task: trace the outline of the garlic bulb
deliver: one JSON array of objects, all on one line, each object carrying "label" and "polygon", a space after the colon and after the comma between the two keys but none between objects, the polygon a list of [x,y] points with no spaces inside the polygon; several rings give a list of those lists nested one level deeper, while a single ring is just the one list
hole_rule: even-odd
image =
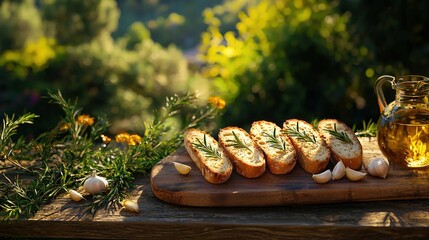
[{"label": "garlic bulb", "polygon": [[388,161],[382,158],[373,158],[375,159],[371,159],[369,163],[365,166],[367,170],[368,173],[373,176],[384,178],[386,178],[389,170],[389,165]]},{"label": "garlic bulb", "polygon": [[344,163],[342,161],[338,161],[334,168],[333,167],[332,174],[332,180],[338,180],[344,177],[346,173],[346,169]]},{"label": "garlic bulb", "polygon": [[313,174],[312,176],[313,180],[317,183],[326,183],[330,181],[332,177],[331,170],[329,169],[321,173],[317,174]]},{"label": "garlic bulb", "polygon": [[98,194],[106,190],[108,186],[108,184],[107,180],[103,177],[97,176],[95,170],[92,175],[92,176],[85,180],[84,185],[84,190],[93,195],[94,195]]},{"label": "garlic bulb", "polygon": [[358,181],[360,180],[368,174],[366,173],[354,170],[348,167],[346,169],[346,175],[349,180],[354,181]]},{"label": "garlic bulb", "polygon": [[68,192],[70,197],[73,201],[77,201],[76,202],[81,200],[85,198],[78,192],[74,190],[69,190],[69,192]]}]

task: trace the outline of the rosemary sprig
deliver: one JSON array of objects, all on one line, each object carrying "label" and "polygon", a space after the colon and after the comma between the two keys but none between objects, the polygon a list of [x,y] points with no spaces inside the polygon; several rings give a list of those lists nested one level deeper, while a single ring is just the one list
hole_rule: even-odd
[{"label": "rosemary sprig", "polygon": [[334,123],[334,129],[324,128],[323,130],[327,132],[332,135],[339,140],[349,144],[353,144],[353,143],[349,136],[344,132],[339,132],[336,127],[336,123]]},{"label": "rosemary sprig", "polygon": [[269,138],[268,143],[270,143],[270,147],[283,151],[286,151],[286,142],[281,138],[277,138],[276,129],[275,127],[273,130],[273,134],[270,134],[265,132],[262,134]]},{"label": "rosemary sprig", "polygon": [[197,143],[193,143],[193,146],[197,149],[201,151],[205,154],[205,157],[209,158],[222,159],[222,156],[220,152],[211,145],[207,143],[206,136],[205,134],[202,143],[200,139],[197,139]]},{"label": "rosemary sprig", "polygon": [[293,128],[289,126],[288,125],[284,131],[284,132],[290,136],[295,138],[299,140],[300,141],[304,142],[317,143],[317,141],[314,135],[312,133],[311,136],[303,130],[302,132],[300,131],[299,126],[299,122],[296,123],[296,128]]},{"label": "rosemary sprig", "polygon": [[230,146],[231,146],[235,148],[242,149],[246,149],[250,151],[252,150],[236,135],[234,131],[232,131],[232,133],[234,137],[233,141],[232,139],[226,141],[231,144],[227,145]]},{"label": "rosemary sprig", "polygon": [[363,128],[358,130],[356,130],[356,126],[353,126],[353,131],[354,131],[356,136],[359,137],[375,137],[377,132],[377,124],[370,119],[368,122],[363,121],[362,124],[363,124]]}]

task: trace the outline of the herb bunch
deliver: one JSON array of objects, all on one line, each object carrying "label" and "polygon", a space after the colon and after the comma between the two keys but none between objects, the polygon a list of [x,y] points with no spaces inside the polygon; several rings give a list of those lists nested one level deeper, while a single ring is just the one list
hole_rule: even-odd
[{"label": "herb bunch", "polygon": [[[203,107],[197,106],[197,94],[176,95],[167,98],[165,106],[158,111],[154,111],[154,119],[145,123],[145,132],[141,135],[134,133],[121,133],[111,137],[106,134],[109,123],[105,118],[95,118],[82,113],[82,109],[78,108],[77,101],[73,102],[65,100],[60,91],[56,93],[49,93],[50,101],[63,109],[64,115],[60,123],[51,130],[31,140],[25,140],[21,137],[15,140],[11,137],[16,133],[16,129],[23,124],[31,124],[37,116],[33,114],[26,114],[18,118],[5,116],[0,131],[0,172],[3,172],[3,177],[0,176],[0,218],[7,219],[28,218],[35,214],[41,206],[61,194],[69,190],[78,188],[93,171],[109,180],[109,188],[106,193],[92,196],[86,205],[87,213],[93,214],[100,208],[118,207],[120,203],[133,188],[133,182],[137,174],[146,174],[150,172],[152,166],[182,145],[184,130],[191,126],[198,126],[205,120],[210,119],[217,115],[220,109],[219,104],[208,104]],[[192,111],[183,127],[179,129],[174,128],[167,122],[182,111],[188,111]],[[15,178],[11,179],[4,174],[6,170],[14,173]],[[32,179],[30,183],[24,179],[20,179],[20,172]],[[29,165],[29,159],[34,159]]]}]

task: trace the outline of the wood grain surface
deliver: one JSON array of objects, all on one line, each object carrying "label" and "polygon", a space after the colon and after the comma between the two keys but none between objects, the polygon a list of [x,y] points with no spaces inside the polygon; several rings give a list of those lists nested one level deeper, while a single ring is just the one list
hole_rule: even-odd
[{"label": "wood grain surface", "polygon": [[[167,202],[180,205],[195,206],[242,206],[264,206],[294,204],[307,204],[364,201],[397,200],[404,199],[429,199],[429,170],[410,170],[391,163],[390,165],[388,177],[384,179],[367,175],[364,179],[358,182],[353,182],[345,178],[325,184],[319,184],[314,182],[310,174],[305,172],[298,164],[291,174],[283,175],[274,175],[267,170],[261,177],[254,179],[247,179],[233,172],[229,180],[225,183],[217,185],[211,184],[204,180],[200,172],[189,156],[184,148],[180,148],[174,153],[161,161],[152,169],[151,178],[151,188],[156,197]],[[375,139],[361,139],[365,158],[373,158],[382,156]],[[172,162],[179,162],[192,166],[192,171],[187,175],[181,175],[176,171]]]}]

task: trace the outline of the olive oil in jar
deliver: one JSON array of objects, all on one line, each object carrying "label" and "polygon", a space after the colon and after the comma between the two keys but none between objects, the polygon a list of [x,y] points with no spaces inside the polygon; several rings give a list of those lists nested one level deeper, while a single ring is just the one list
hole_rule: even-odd
[{"label": "olive oil in jar", "polygon": [[387,158],[391,161],[398,163],[403,166],[409,168],[420,168],[429,166],[429,112],[416,109],[409,109],[397,112],[396,119],[392,122],[384,116],[381,117],[378,124],[378,141],[380,149]]}]

